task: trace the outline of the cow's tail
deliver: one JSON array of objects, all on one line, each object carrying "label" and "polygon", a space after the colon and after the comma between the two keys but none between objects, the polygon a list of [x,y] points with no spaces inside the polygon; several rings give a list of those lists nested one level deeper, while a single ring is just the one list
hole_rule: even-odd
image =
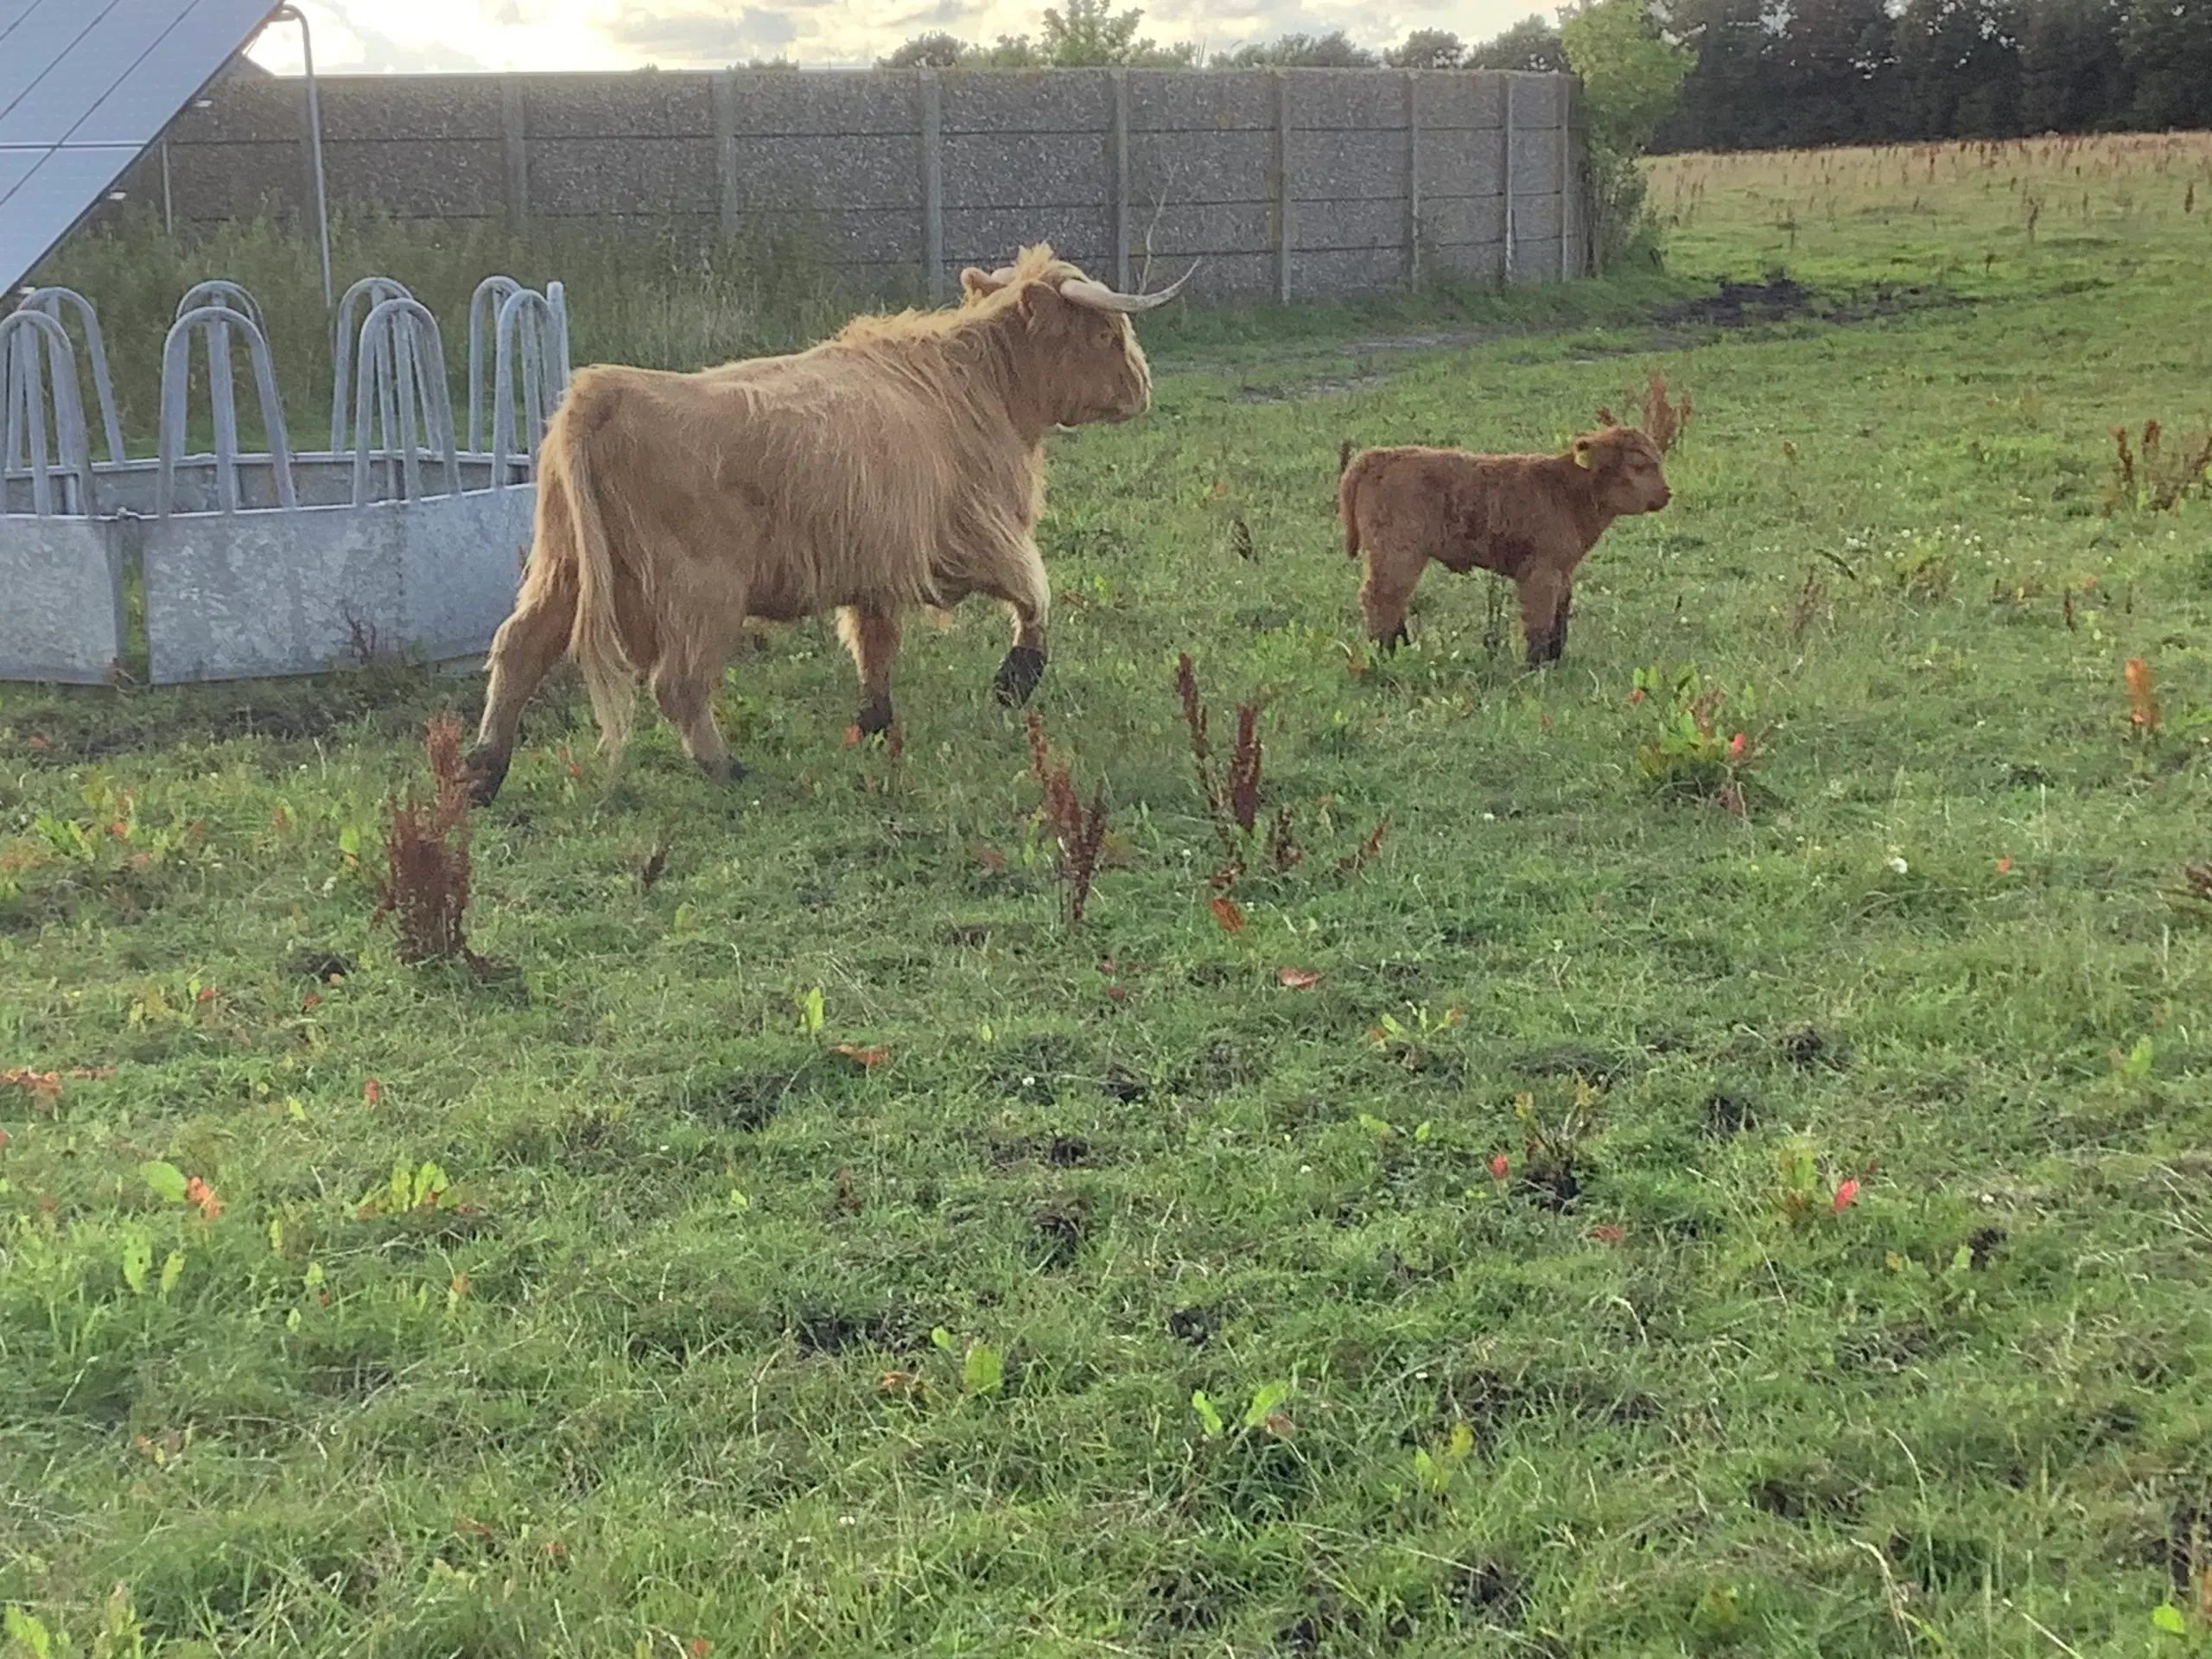
[{"label": "cow's tail", "polygon": [[636,671],[622,645],[617,618],[613,560],[596,488],[589,440],[594,423],[585,418],[576,391],[571,391],[543,446],[569,508],[578,596],[569,648],[583,677],[601,733],[601,750],[611,759],[618,757],[626,741],[633,708]]},{"label": "cow's tail", "polygon": [[1341,468],[1338,494],[1338,509],[1344,532],[1347,557],[1357,557],[1362,550],[1357,510],[1357,496],[1363,482],[1379,461],[1376,452],[1370,450],[1352,458]]}]

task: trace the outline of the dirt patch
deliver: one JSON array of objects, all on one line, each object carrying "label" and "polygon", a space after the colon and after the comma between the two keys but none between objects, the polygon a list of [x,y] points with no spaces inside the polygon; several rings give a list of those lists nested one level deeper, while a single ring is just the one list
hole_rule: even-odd
[{"label": "dirt patch", "polygon": [[834,1355],[851,1347],[887,1352],[899,1349],[912,1342],[912,1321],[891,1311],[867,1315],[855,1315],[822,1308],[803,1308],[794,1312],[788,1323],[789,1334],[801,1354]]},{"label": "dirt patch", "polygon": [[[212,687],[66,689],[10,715],[0,752],[38,764],[68,765],[166,748],[248,740],[308,741],[359,725],[375,738],[413,734],[427,715],[474,700],[476,687],[463,677],[417,670],[380,667],[295,680]],[[539,718],[543,719],[557,697],[539,703]]]},{"label": "dirt patch", "polygon": [[342,953],[304,947],[289,954],[285,959],[283,965],[286,972],[295,976],[312,978],[328,984],[341,980],[354,972],[354,963]]},{"label": "dirt patch", "polygon": [[1294,403],[1311,397],[1382,388],[1389,383],[1389,375],[1377,372],[1348,376],[1329,377],[1268,386],[1243,385],[1238,389],[1237,400],[1247,404],[1261,405]]},{"label": "dirt patch", "polygon": [[1205,1346],[1211,1338],[1219,1317],[1218,1310],[1211,1307],[1193,1306],[1170,1313],[1166,1321],[1169,1333],[1178,1340],[1193,1348]]},{"label": "dirt patch", "polygon": [[1842,1070],[1849,1065],[1849,1048],[1841,1040],[1808,1024],[1784,1033],[1781,1040],[1782,1053],[1791,1065],[1802,1070],[1822,1069]]},{"label": "dirt patch", "polygon": [[1056,1199],[1041,1208],[1033,1218],[1032,1227],[1041,1252],[1040,1269],[1048,1271],[1069,1267],[1079,1254],[1086,1232],[1085,1209],[1079,1198],[1066,1198]]},{"label": "dirt patch", "polygon": [[1057,1135],[1014,1137],[995,1142],[990,1153],[994,1162],[1002,1166],[1033,1162],[1058,1168],[1084,1167],[1093,1163],[1095,1154],[1092,1144],[1083,1136]]},{"label": "dirt patch", "polygon": [[774,1120],[790,1102],[805,1071],[795,1072],[761,1072],[736,1074],[683,1088],[671,1103],[677,1111],[694,1120],[745,1133],[757,1132]]},{"label": "dirt patch", "polygon": [[1760,1115],[1757,1103],[1743,1094],[1720,1091],[1711,1096],[1706,1103],[1706,1120],[1708,1132],[1717,1136],[1735,1135],[1757,1127]]},{"label": "dirt patch", "polygon": [[1529,1051],[1514,1062],[1514,1069],[1529,1076],[1548,1077],[1579,1077],[1600,1087],[1609,1088],[1630,1070],[1634,1061],[1624,1053],[1570,1045],[1560,1045]]},{"label": "dirt patch", "polygon": [[1503,1627],[1517,1624],[1526,1604],[1527,1592],[1519,1575],[1497,1562],[1478,1560],[1465,1565],[1459,1573],[1458,1599],[1462,1617],[1484,1624]]},{"label": "dirt patch", "polygon": [[1150,1084],[1143,1078],[1119,1065],[1109,1067],[1100,1084],[1102,1092],[1119,1103],[1125,1104],[1139,1103],[1145,1100],[1150,1090]]},{"label": "dirt patch", "polygon": [[1822,296],[1782,273],[1757,283],[1720,279],[1713,294],[1669,305],[1652,314],[1650,321],[1664,326],[1699,325],[1724,328],[1744,328],[1806,318],[1841,325],[1854,324],[1913,311],[1970,304],[1972,298],[1918,285],[1881,284],[1846,296]]},{"label": "dirt patch", "polygon": [[1812,315],[1815,302],[1811,292],[1783,274],[1760,283],[1740,283],[1721,278],[1713,295],[1672,304],[1655,314],[1654,321],[1664,323],[1697,322],[1724,327],[1739,327]]}]

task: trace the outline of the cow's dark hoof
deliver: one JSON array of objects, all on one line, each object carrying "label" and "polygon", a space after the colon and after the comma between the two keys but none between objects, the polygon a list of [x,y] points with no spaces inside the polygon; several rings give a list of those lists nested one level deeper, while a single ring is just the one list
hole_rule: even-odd
[{"label": "cow's dark hoof", "polygon": [[861,737],[865,738],[882,735],[889,730],[894,721],[893,707],[887,696],[871,700],[861,706],[855,718],[855,728]]},{"label": "cow's dark hoof", "polygon": [[1009,708],[1023,705],[1033,692],[1044,671],[1046,659],[1044,652],[1034,648],[1016,646],[1008,651],[995,677],[993,690],[997,702]]},{"label": "cow's dark hoof", "polygon": [[471,751],[463,760],[463,771],[469,782],[469,793],[473,804],[479,807],[488,807],[496,798],[507,774],[511,762],[511,753],[479,748]]},{"label": "cow's dark hoof", "polygon": [[1404,624],[1401,623],[1393,632],[1376,641],[1378,649],[1385,655],[1393,654],[1402,645],[1409,645],[1409,633]]}]

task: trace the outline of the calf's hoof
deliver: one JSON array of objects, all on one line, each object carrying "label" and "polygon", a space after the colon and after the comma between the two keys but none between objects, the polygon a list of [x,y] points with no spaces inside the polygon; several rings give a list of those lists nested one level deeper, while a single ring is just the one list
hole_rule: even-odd
[{"label": "calf's hoof", "polygon": [[1405,625],[1402,622],[1391,632],[1376,637],[1374,642],[1380,652],[1386,655],[1393,654],[1402,645],[1409,645],[1409,633]]},{"label": "calf's hoof", "polygon": [[1046,658],[1043,651],[1030,647],[1016,646],[1008,651],[995,675],[993,687],[994,696],[1000,703],[1009,708],[1023,705],[1033,692],[1044,671]]},{"label": "calf's hoof", "polygon": [[506,752],[478,748],[471,751],[463,760],[463,772],[468,781],[470,799],[476,807],[487,807],[496,799],[511,765],[511,754]]},{"label": "calf's hoof", "polygon": [[895,721],[892,703],[887,696],[872,699],[861,706],[855,718],[855,726],[860,735],[864,738],[881,735],[887,732]]}]

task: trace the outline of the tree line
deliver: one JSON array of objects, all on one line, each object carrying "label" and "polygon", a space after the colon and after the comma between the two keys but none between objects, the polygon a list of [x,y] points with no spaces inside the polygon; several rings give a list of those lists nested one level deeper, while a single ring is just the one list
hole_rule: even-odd
[{"label": "tree line", "polygon": [[[1677,95],[1649,140],[1652,149],[1789,148],[1824,144],[2003,137],[2044,132],[2212,126],[2212,0],[1906,0],[1899,10],[1885,0],[1649,0],[1648,26],[1689,65]],[[1141,11],[1113,10],[1113,0],[1069,0],[1044,12],[1038,31],[974,44],[944,34],[919,35],[880,61],[887,68],[1205,67],[1567,69],[1560,29],[1533,16],[1492,40],[1469,45],[1446,30],[1421,29],[1380,50],[1358,44],[1344,32],[1289,35],[1207,54],[1192,41],[1162,43],[1141,34]],[[1578,14],[1599,6],[1560,9],[1570,35]]]},{"label": "tree line", "polygon": [[1655,136],[1654,149],[1760,149],[1905,141],[2001,138],[2038,133],[2212,126],[2212,0],[1908,0],[1896,14],[1881,0],[1666,0],[1662,25],[1696,55],[1675,109]]}]

